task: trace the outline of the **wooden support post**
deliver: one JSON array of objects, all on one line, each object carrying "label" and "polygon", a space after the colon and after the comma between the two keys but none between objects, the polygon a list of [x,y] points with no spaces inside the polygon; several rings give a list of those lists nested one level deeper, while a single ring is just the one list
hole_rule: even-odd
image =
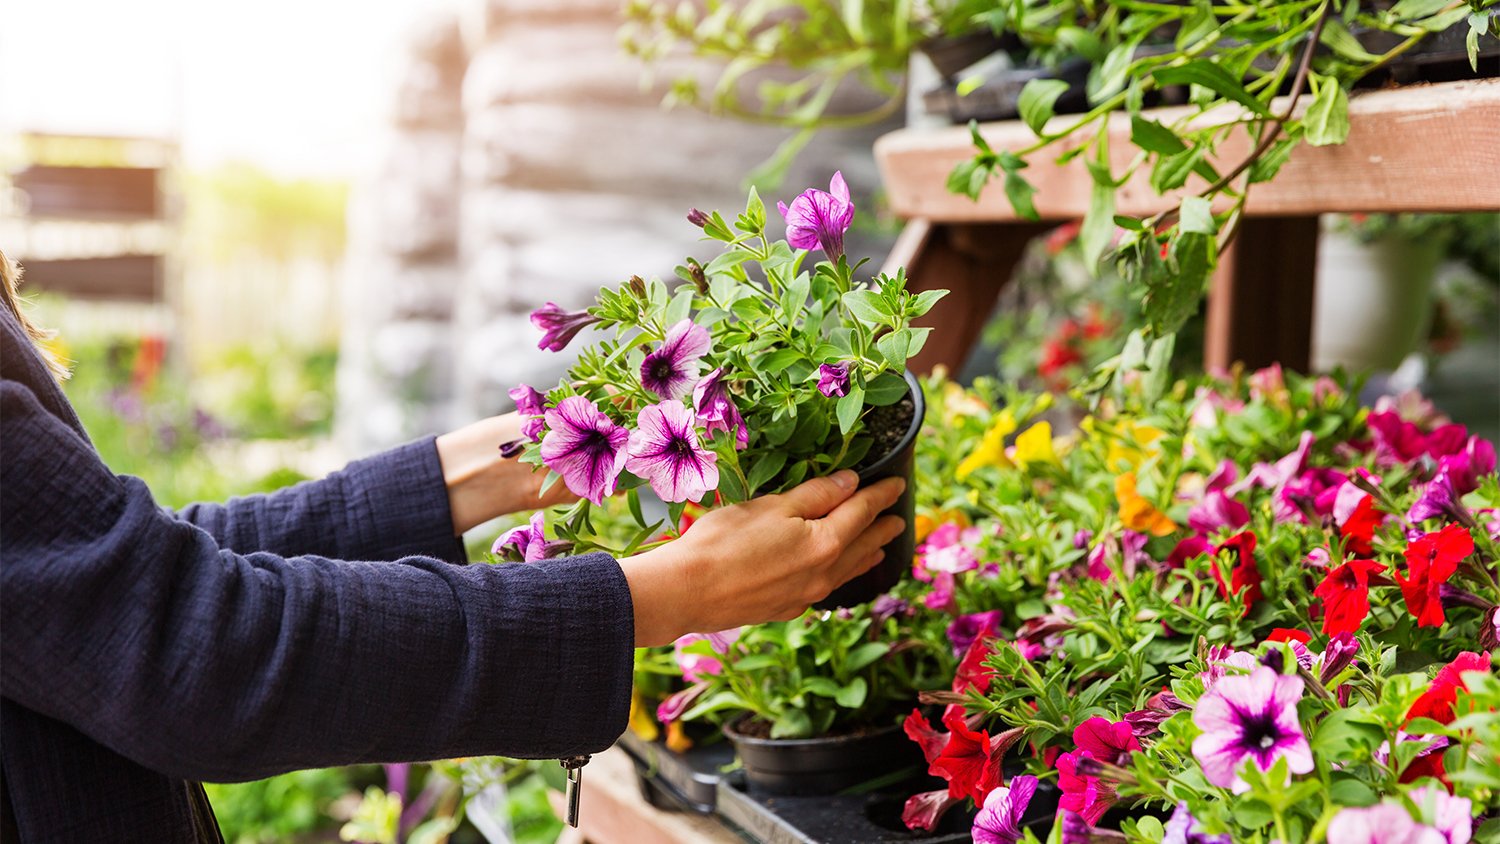
[{"label": "wooden support post", "polygon": [[971,349],[975,346],[999,295],[1031,239],[1047,231],[1053,225],[1024,223],[949,225],[937,226],[920,219],[909,222],[888,258],[884,270],[893,274],[897,267],[905,266],[910,291],[944,288],[951,291],[917,324],[941,329],[930,334],[926,346],[908,365],[913,371],[923,375],[939,364],[955,375],[961,369]]},{"label": "wooden support post", "polygon": [[1236,239],[1225,252],[1213,277],[1208,308],[1204,356],[1205,367],[1226,369],[1238,361],[1254,369],[1278,362],[1286,368],[1306,373],[1310,367],[1318,234],[1317,216],[1245,218]]}]

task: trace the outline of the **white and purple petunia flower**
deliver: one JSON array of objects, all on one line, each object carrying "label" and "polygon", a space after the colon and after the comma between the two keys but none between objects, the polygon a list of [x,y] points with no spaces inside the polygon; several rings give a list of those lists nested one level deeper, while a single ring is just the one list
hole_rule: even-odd
[{"label": "white and purple petunia flower", "polygon": [[1034,776],[1022,775],[1013,778],[1009,786],[996,788],[987,795],[972,827],[972,840],[977,844],[1015,844],[1022,836],[1020,824],[1038,786],[1038,781]]},{"label": "white and purple petunia flower", "polygon": [[829,260],[836,263],[843,254],[843,237],[853,221],[854,208],[847,185],[840,171],[836,172],[831,180],[829,193],[811,187],[794,199],[789,207],[786,203],[778,203],[778,208],[787,222],[786,239],[791,246],[798,249],[822,248]]},{"label": "white and purple petunia flower", "polygon": [[1343,808],[1333,817],[1327,829],[1327,844],[1449,844],[1443,834],[1433,827],[1417,823],[1403,806],[1387,803],[1363,808]]},{"label": "white and purple petunia flower", "polygon": [[540,392],[526,384],[522,384],[508,391],[508,395],[516,405],[516,412],[524,418],[521,430],[521,435],[533,442],[539,442],[544,427],[545,401],[544,397]]},{"label": "white and purple petunia flower", "polygon": [[849,385],[849,366],[846,362],[837,364],[821,364],[818,373],[818,390],[826,397],[842,397],[847,394]]},{"label": "white and purple petunia flower", "polygon": [[1192,720],[1204,733],[1193,741],[1192,750],[1209,782],[1241,794],[1250,788],[1238,774],[1247,760],[1263,771],[1270,769],[1278,759],[1286,759],[1290,773],[1305,774],[1314,769],[1311,749],[1298,721],[1297,704],[1303,695],[1304,683],[1299,677],[1281,675],[1267,666],[1259,666],[1248,675],[1223,677],[1197,702]]},{"label": "white and purple petunia flower", "polygon": [[1229,833],[1213,834],[1203,833],[1197,821],[1191,813],[1186,802],[1180,802],[1165,825],[1165,833],[1162,839],[1162,844],[1233,844],[1232,837]]},{"label": "white and purple petunia flower", "polygon": [[555,352],[563,350],[583,328],[598,322],[598,318],[590,314],[587,310],[575,311],[565,311],[553,302],[548,302],[530,314],[530,322],[544,334],[538,344],[538,348]]},{"label": "white and purple petunia flower", "polygon": [[1411,791],[1408,795],[1421,814],[1423,821],[1437,830],[1445,839],[1447,844],[1469,844],[1473,834],[1473,805],[1472,800],[1451,795],[1445,788],[1427,785]]},{"label": "white and purple petunia flower", "polygon": [[743,418],[728,392],[727,385],[724,381],[722,368],[716,368],[694,386],[693,395],[694,407],[706,433],[710,435],[720,430],[734,433],[737,450],[745,448],[748,443],[748,431]]},{"label": "white and purple petunia flower", "polygon": [[544,531],[544,513],[536,512],[531,516],[529,524],[517,527],[501,535],[494,543],[491,550],[496,555],[526,562],[534,562],[545,558],[547,542]]},{"label": "white and purple petunia flower", "polygon": [[544,412],[548,432],[541,442],[541,453],[545,466],[559,474],[570,491],[597,504],[613,493],[619,475],[627,459],[626,447],[631,432],[611,421],[591,400],[581,396],[572,396],[562,400],[557,407]]},{"label": "white and purple petunia flower", "polygon": [[636,430],[630,434],[625,468],[637,476],[648,481],[656,494],[668,503],[697,500],[718,487],[719,473],[716,463],[717,455],[703,448],[695,428],[695,414],[679,401],[669,400],[643,409],[638,417]]},{"label": "white and purple petunia flower", "polygon": [[670,328],[661,344],[645,357],[640,373],[643,386],[663,399],[682,399],[691,394],[699,378],[699,361],[711,349],[711,339],[708,330],[685,318]]}]

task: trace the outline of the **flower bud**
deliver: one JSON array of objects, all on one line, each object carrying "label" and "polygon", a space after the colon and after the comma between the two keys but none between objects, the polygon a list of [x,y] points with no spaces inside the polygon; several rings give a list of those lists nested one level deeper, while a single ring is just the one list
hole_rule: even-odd
[{"label": "flower bud", "polygon": [[637,297],[643,300],[647,299],[647,290],[644,280],[638,275],[633,275],[626,281],[626,287]]},{"label": "flower bud", "polygon": [[501,444],[499,448],[500,453],[503,458],[510,459],[515,457],[522,453],[527,443],[526,438],[521,438]]},{"label": "flower bud", "polygon": [[709,289],[704,270],[700,263],[694,259],[688,257],[687,262],[687,267],[690,278],[694,286],[699,294],[707,294]]},{"label": "flower bud", "polygon": [[710,221],[709,215],[702,211],[696,208],[691,208],[687,215],[687,219],[690,223],[699,228],[705,228]]}]

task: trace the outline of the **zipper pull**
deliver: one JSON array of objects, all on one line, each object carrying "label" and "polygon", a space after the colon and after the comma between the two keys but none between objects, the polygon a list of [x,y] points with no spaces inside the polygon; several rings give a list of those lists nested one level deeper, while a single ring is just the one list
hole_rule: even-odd
[{"label": "zipper pull", "polygon": [[582,769],[592,758],[587,754],[562,758],[560,762],[566,773],[566,780],[565,799],[567,808],[565,821],[569,827],[577,828],[578,824],[582,783]]}]

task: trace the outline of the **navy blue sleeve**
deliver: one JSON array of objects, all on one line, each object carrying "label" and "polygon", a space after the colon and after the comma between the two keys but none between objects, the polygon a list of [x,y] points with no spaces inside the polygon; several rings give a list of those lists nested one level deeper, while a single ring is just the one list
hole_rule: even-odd
[{"label": "navy blue sleeve", "polygon": [[196,780],[239,781],[304,767],[494,754],[542,758],[600,751],[624,730],[629,706],[634,632],[630,590],[617,562],[603,554],[531,564],[453,566],[433,558],[409,557],[396,566],[226,550],[207,532],[162,510],[139,479],[112,475],[80,434],[42,406],[28,386],[8,379],[0,383],[0,590],[0,677],[6,698],[68,724],[122,755],[165,774]]},{"label": "navy blue sleeve", "polygon": [[240,552],[265,551],[284,556],[317,555],[341,559],[394,559],[418,554],[460,563],[466,558],[462,541],[454,535],[451,512],[434,437],[428,437],[353,463],[321,480],[305,482],[273,493],[235,498],[224,504],[192,504],[175,515],[207,531],[222,547]]}]

